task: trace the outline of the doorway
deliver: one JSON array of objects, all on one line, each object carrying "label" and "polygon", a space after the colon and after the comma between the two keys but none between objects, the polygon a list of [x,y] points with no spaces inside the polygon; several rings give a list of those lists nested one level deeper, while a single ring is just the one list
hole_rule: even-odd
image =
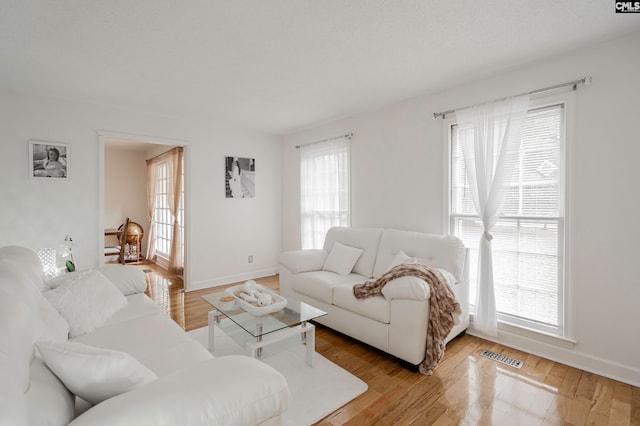
[{"label": "doorway", "polygon": [[[189,282],[189,213],[189,175],[188,171],[189,145],[184,141],[170,139],[109,132],[98,132],[100,180],[99,203],[99,225],[100,257],[98,264],[103,265],[107,259],[104,255],[104,247],[113,241],[113,237],[108,235],[108,230],[117,229],[127,217],[142,230],[143,235],[136,248],[145,259],[152,231],[157,231],[157,227],[149,228],[151,223],[147,198],[147,160],[153,159],[177,147],[181,147],[184,153],[183,180],[183,202],[179,221],[182,228],[182,237],[183,277],[185,284]],[[167,268],[168,262],[164,255],[154,256],[153,261],[161,267]],[[127,248],[131,249],[136,244],[127,244]],[[163,230],[164,242],[168,234]]]}]

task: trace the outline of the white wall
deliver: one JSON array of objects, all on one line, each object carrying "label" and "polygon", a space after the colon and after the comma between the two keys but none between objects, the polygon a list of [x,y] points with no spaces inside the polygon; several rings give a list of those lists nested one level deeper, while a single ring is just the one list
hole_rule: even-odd
[{"label": "white wall", "polygon": [[640,183],[640,141],[637,121],[640,116],[640,81],[636,77],[640,64],[640,32],[636,34],[474,83],[450,89],[436,95],[422,97],[290,135],[283,139],[283,215],[283,250],[299,248],[298,157],[294,145],[353,131],[352,152],[352,225],[393,227],[443,233],[444,150],[445,146],[442,120],[432,120],[432,113],[524,92],[591,75],[594,83],[575,92],[574,139],[568,153],[569,165],[567,235],[571,250],[568,254],[570,323],[577,344],[572,347],[501,331],[499,339],[502,343],[640,386],[640,340],[637,328],[640,323],[640,264],[639,259],[640,223],[634,217],[640,209],[640,192],[634,187]]},{"label": "white wall", "polygon": [[[167,118],[114,108],[36,97],[3,90],[0,94],[0,198],[2,205],[0,227],[0,246],[12,244],[34,248],[57,246],[69,232],[76,243],[74,257],[79,268],[96,267],[102,255],[99,242],[103,232],[99,211],[98,130],[136,135],[182,140],[189,144],[188,175],[191,183],[189,229],[191,289],[199,288],[274,273],[280,248],[280,166],[281,158],[279,141],[274,137],[240,128],[206,122]],[[30,179],[28,175],[28,143],[30,139],[63,142],[71,146],[71,170],[69,179],[60,181]],[[256,199],[226,199],[224,191],[224,155],[256,157],[257,175]],[[254,263],[247,264],[247,255],[254,255]]]},{"label": "white wall", "polygon": [[145,231],[145,241],[148,234],[146,227],[148,221],[147,217],[146,170],[147,152],[106,146],[105,151],[105,163],[104,182],[105,188],[104,199],[104,228],[116,229],[123,223],[126,217],[142,226]]}]

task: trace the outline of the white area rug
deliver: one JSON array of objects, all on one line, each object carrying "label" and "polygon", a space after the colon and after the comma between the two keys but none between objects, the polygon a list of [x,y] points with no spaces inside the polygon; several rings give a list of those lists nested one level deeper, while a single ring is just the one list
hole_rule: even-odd
[{"label": "white area rug", "polygon": [[[264,357],[263,361],[273,367],[284,375],[288,382],[292,395],[288,410],[283,414],[284,425],[292,426],[312,425],[367,390],[367,384],[350,373],[316,353],[313,367],[309,367],[306,363],[306,349],[303,345],[299,344],[287,349]],[[219,329],[216,330],[215,356],[244,353],[241,347]],[[207,326],[188,332],[189,336],[207,348]]]}]

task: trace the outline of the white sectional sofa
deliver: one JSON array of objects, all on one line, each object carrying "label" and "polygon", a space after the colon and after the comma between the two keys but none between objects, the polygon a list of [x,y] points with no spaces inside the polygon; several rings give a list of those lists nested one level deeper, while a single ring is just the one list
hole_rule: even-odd
[{"label": "white sectional sofa", "polygon": [[[20,247],[0,247],[0,425],[181,425],[218,425],[279,424],[290,397],[288,385],[284,377],[270,366],[246,356],[230,356],[215,358],[198,343],[194,341],[151,300],[143,294],[147,284],[144,273],[134,266],[112,266],[93,271],[67,274],[50,282],[43,282],[41,262],[33,251]],[[44,284],[58,288],[48,290]]]},{"label": "white sectional sofa", "polygon": [[[460,322],[451,331],[447,338],[447,342],[466,330],[469,324],[468,300],[467,252],[461,240],[455,237],[392,229],[334,227],[329,230],[326,236],[323,249],[288,251],[280,255],[280,290],[282,295],[296,298],[326,311],[329,314],[315,321],[386,352],[413,365],[421,364],[425,356],[427,321],[429,314],[429,285],[424,281],[414,277],[402,277],[387,284],[383,289],[383,295],[365,299],[356,299],[353,293],[353,285],[379,277],[393,265],[412,258],[429,266],[438,268],[444,275],[462,307]],[[349,247],[363,250],[351,269],[349,261]],[[341,251],[331,252],[336,247],[340,247]]]}]

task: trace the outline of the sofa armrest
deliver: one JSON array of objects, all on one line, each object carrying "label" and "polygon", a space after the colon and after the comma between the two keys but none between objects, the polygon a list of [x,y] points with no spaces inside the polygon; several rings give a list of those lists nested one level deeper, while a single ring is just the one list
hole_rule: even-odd
[{"label": "sofa armrest", "polygon": [[147,282],[145,274],[140,268],[128,265],[111,265],[97,269],[118,288],[125,296],[138,293],[143,293],[147,287]]},{"label": "sofa armrest", "polygon": [[388,282],[382,289],[382,293],[385,298],[390,301],[396,299],[425,300],[429,299],[430,295],[430,289],[427,283],[423,279],[411,276],[404,276]]},{"label": "sofa armrest", "polygon": [[327,252],[321,249],[308,249],[302,250],[290,251],[281,253],[279,260],[281,265],[285,267],[293,273],[307,272],[311,271],[322,270],[327,257]]},{"label": "sofa armrest", "polygon": [[254,425],[280,415],[287,409],[290,398],[290,392],[286,379],[277,371],[266,364],[247,356],[225,356],[201,362],[177,371],[133,390],[106,400],[88,410],[73,421],[71,426],[130,425],[145,426],[186,424],[191,425]]}]

